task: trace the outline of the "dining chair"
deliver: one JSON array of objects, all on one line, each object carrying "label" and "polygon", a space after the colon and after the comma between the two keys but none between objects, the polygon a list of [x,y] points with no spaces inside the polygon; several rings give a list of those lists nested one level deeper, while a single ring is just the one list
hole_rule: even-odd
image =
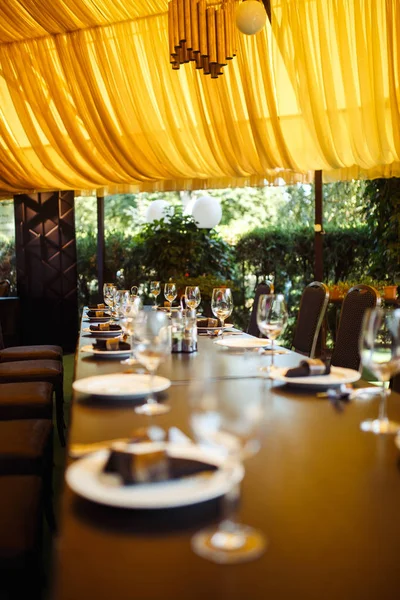
[{"label": "dining chair", "polygon": [[258,302],[261,295],[270,294],[270,286],[267,284],[259,284],[256,289],[249,323],[247,330],[247,333],[256,337],[260,337],[260,332],[257,323],[257,312]]},{"label": "dining chair", "polygon": [[[4,348],[1,326],[0,322],[0,384],[22,384],[26,389],[12,388],[13,395],[10,400],[0,392],[0,421],[2,413],[3,418],[16,418],[7,414],[23,413],[27,411],[35,417],[41,415],[36,413],[48,410],[48,383],[52,386],[52,397],[54,391],[56,410],[57,430],[61,445],[65,447],[65,437],[63,381],[63,353],[61,347],[49,345],[25,346],[19,346]],[[33,418],[27,414],[24,418]],[[26,387],[30,383],[30,388]]]},{"label": "dining chair", "polygon": [[359,370],[361,365],[361,359],[359,349],[359,341],[361,333],[364,314],[367,309],[373,308],[381,304],[381,299],[379,293],[374,287],[366,285],[360,284],[350,289],[343,300],[334,348],[331,359],[331,365],[341,367]]},{"label": "dining chair", "polygon": [[0,480],[2,476],[36,475],[41,477],[43,486],[43,508],[50,530],[54,532],[56,528],[52,499],[53,494],[52,487],[53,461],[53,427],[51,419],[25,419],[25,420],[0,421]]},{"label": "dining chair", "polygon": [[0,477],[0,597],[17,600],[23,598],[31,600],[40,600],[42,596],[43,573],[42,560],[42,500],[43,494],[41,477],[34,475],[5,475]]},{"label": "dining chair", "polygon": [[316,352],[318,339],[320,334],[322,325],[328,305],[329,299],[329,288],[323,283],[315,281],[306,286],[302,294],[297,319],[292,345],[293,350],[305,356],[314,358]]}]

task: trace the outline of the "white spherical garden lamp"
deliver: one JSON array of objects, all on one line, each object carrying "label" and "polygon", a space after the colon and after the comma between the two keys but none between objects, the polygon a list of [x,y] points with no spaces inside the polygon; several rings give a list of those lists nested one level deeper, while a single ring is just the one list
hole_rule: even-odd
[{"label": "white spherical garden lamp", "polygon": [[211,229],[218,225],[222,217],[222,209],[218,199],[208,196],[201,196],[195,202],[192,209],[192,215],[198,228]]},{"label": "white spherical garden lamp", "polygon": [[236,11],[236,25],[241,32],[247,35],[253,35],[261,31],[265,27],[267,16],[267,14],[263,4],[257,0],[244,0],[238,7]]},{"label": "white spherical garden lamp", "polygon": [[167,201],[163,200],[155,200],[149,205],[146,211],[146,222],[151,223],[157,220],[164,219],[168,222],[168,218],[173,212],[173,208]]}]

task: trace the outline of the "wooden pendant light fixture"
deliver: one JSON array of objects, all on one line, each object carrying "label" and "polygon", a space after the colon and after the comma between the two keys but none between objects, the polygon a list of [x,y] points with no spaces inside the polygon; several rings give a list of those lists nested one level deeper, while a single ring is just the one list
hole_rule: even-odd
[{"label": "wooden pendant light fixture", "polygon": [[195,62],[196,69],[203,69],[204,74],[210,74],[213,79],[223,74],[223,68],[237,53],[237,29],[235,23],[235,12],[236,4],[235,0],[225,0],[208,6],[206,0],[171,0],[169,4],[168,19],[170,61],[174,70],[179,69],[181,64]]}]

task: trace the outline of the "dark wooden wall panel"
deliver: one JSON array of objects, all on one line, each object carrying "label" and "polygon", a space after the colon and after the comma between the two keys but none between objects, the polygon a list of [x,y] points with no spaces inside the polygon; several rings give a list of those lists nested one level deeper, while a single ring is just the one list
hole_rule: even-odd
[{"label": "dark wooden wall panel", "polygon": [[35,344],[44,343],[52,343],[61,345],[67,350],[74,350],[78,329],[77,271],[74,211],[74,191],[55,192],[19,195],[14,197],[16,233],[16,253],[18,293],[21,299],[23,327],[23,343]]}]

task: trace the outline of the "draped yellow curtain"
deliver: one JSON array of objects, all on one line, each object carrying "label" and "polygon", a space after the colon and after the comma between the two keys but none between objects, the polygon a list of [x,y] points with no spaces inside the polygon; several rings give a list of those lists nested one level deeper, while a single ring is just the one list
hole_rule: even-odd
[{"label": "draped yellow curtain", "polygon": [[400,3],[396,0],[272,0],[272,22],[258,36],[239,36],[239,55],[226,67],[224,76],[213,81],[187,64],[173,72],[168,59],[167,0],[53,0],[43,6],[42,0],[10,0],[0,4],[0,185],[3,194],[26,190],[104,188],[109,191],[211,188],[233,185],[259,185],[282,178],[289,182],[309,180],[314,169],[323,169],[328,179],[396,175],[400,175],[400,105],[399,76]]}]

